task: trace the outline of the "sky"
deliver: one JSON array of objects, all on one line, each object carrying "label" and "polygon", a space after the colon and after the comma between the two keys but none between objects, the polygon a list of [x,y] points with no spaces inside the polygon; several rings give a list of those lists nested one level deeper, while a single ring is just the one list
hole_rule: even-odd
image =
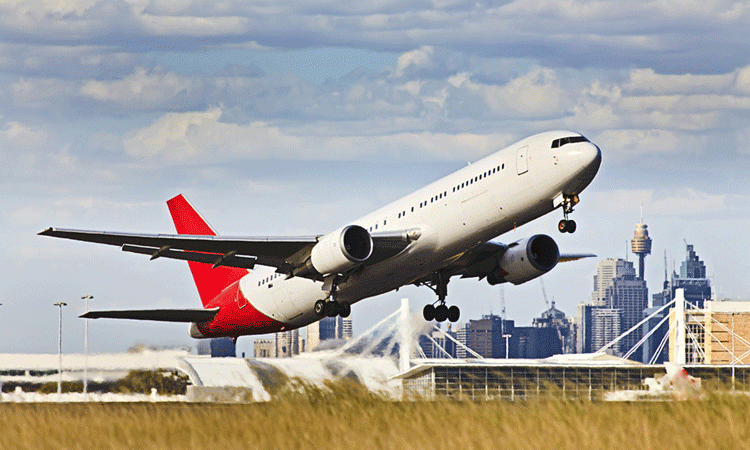
[{"label": "sky", "polygon": [[[83,295],[94,295],[90,309],[197,307],[200,303],[185,263],[126,254],[113,247],[39,237],[36,233],[49,226],[101,230],[171,233],[174,229],[164,201],[183,192],[221,234],[263,236],[327,233],[467,164],[537,132],[564,128],[582,133],[602,149],[603,165],[573,214],[579,231],[562,236],[556,230],[560,210],[496,239],[508,243],[539,232],[553,236],[563,252],[593,252],[599,257],[560,265],[543,277],[547,299],[571,316],[591,295],[597,260],[624,256],[642,212],[654,245],[645,265],[651,294],[660,288],[664,275],[684,259],[686,240],[704,261],[719,296],[750,299],[750,236],[750,3],[737,1],[636,1],[532,0],[473,2],[443,0],[349,2],[137,0],[61,1],[30,0],[0,2],[0,352],[57,352],[58,312],[53,302],[63,301],[63,352],[83,352]],[[539,280],[499,287],[474,280],[452,280],[448,300],[462,308],[462,320],[500,312],[504,298],[507,317],[524,326],[547,308]],[[193,345],[185,324],[98,320],[89,322],[91,352],[122,352],[137,343],[166,346]],[[397,308],[406,296],[417,310],[435,297],[427,288],[408,287],[353,305],[354,334],[361,333]],[[239,339],[238,352],[252,354],[252,336]]]}]

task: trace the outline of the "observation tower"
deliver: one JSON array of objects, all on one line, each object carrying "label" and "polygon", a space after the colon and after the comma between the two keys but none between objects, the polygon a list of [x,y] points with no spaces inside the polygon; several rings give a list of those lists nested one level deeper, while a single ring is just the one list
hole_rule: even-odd
[{"label": "observation tower", "polygon": [[645,273],[645,256],[650,254],[652,241],[648,234],[647,225],[643,223],[643,208],[641,205],[641,218],[640,223],[636,224],[634,237],[631,241],[631,252],[639,256],[639,269],[638,276],[642,279],[644,279]]}]

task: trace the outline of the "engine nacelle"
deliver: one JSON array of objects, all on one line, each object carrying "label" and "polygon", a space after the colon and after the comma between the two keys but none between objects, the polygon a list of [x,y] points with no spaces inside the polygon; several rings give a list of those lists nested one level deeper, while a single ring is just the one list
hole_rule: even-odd
[{"label": "engine nacelle", "polygon": [[534,235],[534,236],[520,240],[510,246],[504,253],[496,270],[487,277],[488,282],[492,285],[504,282],[508,282],[518,285],[542,275],[555,267],[559,259],[559,250],[555,241],[547,235]]},{"label": "engine nacelle", "polygon": [[325,236],[313,247],[310,258],[310,262],[315,270],[322,275],[343,272],[368,259],[372,253],[373,247],[372,239],[368,231],[359,225],[350,225],[335,231]]}]

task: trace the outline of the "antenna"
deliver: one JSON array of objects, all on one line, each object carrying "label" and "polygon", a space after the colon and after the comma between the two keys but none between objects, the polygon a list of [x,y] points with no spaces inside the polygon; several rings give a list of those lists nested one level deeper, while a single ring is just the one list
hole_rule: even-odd
[{"label": "antenna", "polygon": [[506,315],[505,300],[504,293],[504,288],[501,284],[499,287],[499,294],[501,305],[501,318],[504,322],[505,321]]}]

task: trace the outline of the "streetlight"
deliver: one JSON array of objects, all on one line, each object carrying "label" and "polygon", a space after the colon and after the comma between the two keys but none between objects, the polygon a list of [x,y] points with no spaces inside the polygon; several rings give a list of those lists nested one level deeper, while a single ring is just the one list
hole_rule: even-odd
[{"label": "streetlight", "polygon": [[58,402],[61,402],[61,398],[62,368],[61,346],[62,340],[62,307],[67,305],[67,303],[61,301],[53,304],[59,307],[59,322],[58,345],[58,363],[59,361],[58,370]]},{"label": "streetlight", "polygon": [[511,334],[503,334],[502,337],[505,338],[506,342],[505,349],[505,359],[508,359],[509,357],[509,339],[511,336]]},{"label": "streetlight", "polygon": [[[87,317],[85,320],[85,329],[84,348],[85,346],[84,355],[84,375],[83,386],[84,400],[87,401],[88,399],[87,387],[88,381],[88,377],[87,375],[88,369],[88,319]],[[89,309],[88,306],[88,300],[93,299],[93,295],[85,295],[80,298],[85,300],[85,312],[87,313]]]}]

